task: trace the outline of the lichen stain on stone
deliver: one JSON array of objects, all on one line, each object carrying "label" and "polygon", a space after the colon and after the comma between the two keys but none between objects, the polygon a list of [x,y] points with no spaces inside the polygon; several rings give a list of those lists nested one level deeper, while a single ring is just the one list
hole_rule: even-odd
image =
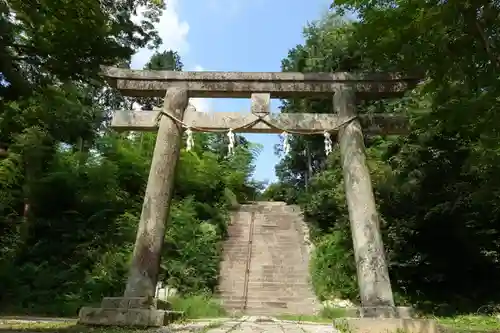
[{"label": "lichen stain on stone", "polygon": [[155,263],[159,254],[153,253],[154,245],[154,238],[155,226],[150,224],[155,223],[151,219],[151,198],[146,196],[143,208],[142,218],[145,222],[145,228],[139,231],[142,233],[138,236],[137,247],[137,251],[135,260],[136,268],[140,273],[148,279],[152,278],[158,270],[155,266]]}]

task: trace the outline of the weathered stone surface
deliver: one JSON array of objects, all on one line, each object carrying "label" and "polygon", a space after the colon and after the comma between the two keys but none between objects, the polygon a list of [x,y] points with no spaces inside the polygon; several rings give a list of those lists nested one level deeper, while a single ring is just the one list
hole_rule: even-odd
[{"label": "weathered stone surface", "polygon": [[[394,307],[394,301],[382,239],[379,227],[379,218],[376,208],[369,170],[366,161],[363,133],[359,121],[355,120],[351,122],[339,131],[339,141],[345,189],[354,248],[361,302],[363,307]],[[334,97],[334,108],[340,117],[351,117],[356,115],[355,103],[353,90],[345,86],[339,88]]]},{"label": "weathered stone surface", "polygon": [[251,96],[251,112],[261,117],[266,115],[270,113],[270,103],[271,97],[269,93],[253,93]]},{"label": "weathered stone surface", "polygon": [[165,325],[172,321],[176,315],[180,314],[169,311],[149,309],[99,308],[84,307],[80,309],[78,322],[81,324],[95,325],[118,326],[151,327],[160,327]]},{"label": "weathered stone surface", "polygon": [[345,313],[344,316],[350,318],[412,318],[414,315],[414,309],[410,307],[366,307],[356,308],[344,308]]},{"label": "weathered stone surface", "polygon": [[[310,133],[321,133],[325,130],[334,132],[338,130],[340,126],[352,117],[344,117],[334,114],[290,114],[284,113],[277,115],[268,115],[263,117],[263,121],[257,123],[251,127],[241,127],[259,121],[259,117],[253,114],[244,114],[237,112],[219,112],[207,113],[197,112],[189,107],[184,116],[183,123],[190,127],[194,131],[201,131],[222,130],[232,128],[234,132],[243,133],[281,133],[285,129],[291,131],[298,131],[305,134]],[[408,119],[405,115],[391,114],[376,114],[372,115],[360,115],[359,119],[365,133],[374,135],[381,134],[391,135],[406,134],[408,130]],[[160,111],[115,111],[111,126],[118,131],[156,131],[158,127],[157,121]]]},{"label": "weathered stone surface", "polygon": [[433,320],[425,319],[414,319],[392,318],[345,318],[341,319],[336,319],[333,324],[335,328],[343,332],[358,333],[395,333],[399,332],[412,333],[438,333],[439,331],[437,323]]},{"label": "weathered stone surface", "polygon": [[298,333],[339,333],[333,328],[331,324],[322,324],[282,320],[266,316],[245,316],[238,319],[233,318],[229,319],[217,319],[210,321],[198,321],[194,323],[173,324],[170,329],[175,332],[182,333],[204,332],[209,333]]},{"label": "weathered stone surface", "polygon": [[414,316],[414,312],[413,308],[409,307],[362,307],[359,309],[360,317],[365,318],[411,318]]},{"label": "weathered stone surface", "polygon": [[[162,116],[159,122],[159,128],[155,146],[139,224],[124,297],[154,297],[158,276],[161,252],[163,244],[166,225],[165,224],[168,217],[174,182],[176,167],[181,146],[182,130],[170,117]],[[168,90],[165,96],[164,109],[169,113],[181,119],[188,103],[188,95],[186,90],[175,88]]]},{"label": "weathered stone surface", "polygon": [[158,309],[158,301],[156,298],[148,297],[104,297],[101,303],[101,308],[126,308],[149,309]]},{"label": "weathered stone surface", "polygon": [[274,202],[258,202],[250,205],[242,205],[240,210],[234,214],[229,230],[229,237],[224,245],[224,256],[221,265],[221,275],[219,289],[224,306],[229,312],[234,311],[255,315],[298,314],[312,315],[320,308],[309,282],[309,253],[306,241],[304,222],[300,212],[284,203]]},{"label": "weathered stone surface", "polygon": [[[125,95],[138,97],[142,96],[161,97],[168,88],[175,87],[187,89],[191,97],[249,97],[253,93],[270,93],[272,98],[279,98],[303,96],[330,96],[335,90],[339,83],[353,85],[359,97],[383,97],[401,93],[417,84],[420,79],[415,77],[403,77],[397,74],[378,73],[366,74],[328,73],[244,72],[189,72],[136,70],[107,67],[102,67],[102,74],[112,86],[122,91]],[[363,96],[363,92],[367,92],[367,96]]]}]

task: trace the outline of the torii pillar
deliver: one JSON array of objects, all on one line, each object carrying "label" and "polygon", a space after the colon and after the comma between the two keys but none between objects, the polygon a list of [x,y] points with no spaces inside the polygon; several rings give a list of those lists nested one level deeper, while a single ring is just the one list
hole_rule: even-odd
[{"label": "torii pillar", "polygon": [[104,297],[100,308],[88,307],[81,308],[79,314],[79,322],[85,324],[119,326],[160,327],[166,324],[182,314],[161,306],[156,298],[156,288],[159,272],[161,256],[174,185],[175,174],[179,156],[183,131],[182,127],[165,114],[171,115],[181,120],[188,105],[188,91],[182,88],[172,87],[167,90],[163,104],[164,115],[160,114],[156,119],[158,131],[140,218],[125,291],[123,297]]}]

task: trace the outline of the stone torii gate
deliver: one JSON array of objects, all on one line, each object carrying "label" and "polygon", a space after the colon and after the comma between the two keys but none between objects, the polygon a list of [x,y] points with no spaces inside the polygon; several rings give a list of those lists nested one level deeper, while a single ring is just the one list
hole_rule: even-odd
[{"label": "stone torii gate", "polygon": [[[100,308],[83,307],[80,312],[80,322],[89,324],[151,326],[160,326],[166,323],[169,311],[158,309],[154,298],[158,275],[161,252],[174,184],[174,175],[181,147],[182,134],[186,127],[194,131],[231,130],[235,132],[258,133],[280,133],[284,131],[308,134],[325,132],[336,134],[339,142],[348,208],[354,246],[358,280],[362,306],[359,310],[360,317],[404,317],[409,314],[395,307],[379,225],[379,219],[375,203],[369,171],[366,162],[363,132],[371,134],[405,134],[407,129],[407,118],[399,115],[356,115],[356,99],[377,99],[398,96],[418,82],[417,78],[386,74],[304,73],[188,72],[132,70],[107,67],[103,67],[102,74],[111,86],[132,97],[165,97],[162,109],[151,111],[116,111],[113,117],[112,128],[122,131],[158,131],[139,225],[124,297],[105,297]],[[332,97],[335,114],[286,114],[272,115],[269,111],[270,98],[305,97]],[[188,106],[189,97],[237,98],[252,98],[251,113],[201,113]]]}]

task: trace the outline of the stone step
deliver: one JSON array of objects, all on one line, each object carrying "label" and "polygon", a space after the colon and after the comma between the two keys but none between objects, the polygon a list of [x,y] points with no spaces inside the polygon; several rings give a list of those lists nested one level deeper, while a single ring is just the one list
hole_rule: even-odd
[{"label": "stone step", "polygon": [[245,250],[230,248],[229,246],[223,253],[224,256],[231,256],[229,257],[238,256],[247,257],[248,255],[248,248],[245,248]]},{"label": "stone step", "polygon": [[244,289],[244,281],[229,281],[225,280],[228,282],[223,281],[223,282],[219,284],[219,290],[221,291],[233,293],[238,293]]},{"label": "stone step", "polygon": [[[238,259],[242,258],[246,260],[247,260],[248,256],[248,254],[247,252],[243,253],[235,252],[228,251],[223,253],[223,257],[230,259]],[[224,265],[224,262],[223,263]]]},{"label": "stone step", "polygon": [[[276,296],[268,295],[256,295],[250,296],[250,294],[247,298],[247,302],[274,302],[272,301],[291,303],[295,304],[307,302],[315,302],[317,299],[310,297],[290,296],[286,296],[274,295]],[[240,301],[244,301],[245,298],[242,295],[238,296],[231,296],[225,295],[220,297],[221,301],[226,302],[233,301],[237,302]]]},{"label": "stone step", "polygon": [[248,247],[249,249],[248,242],[245,243],[247,244],[233,243],[225,243],[224,246],[224,253],[233,252],[248,252]]},{"label": "stone step", "polygon": [[279,276],[260,275],[252,272],[250,275],[249,279],[249,283],[277,283],[289,285],[292,285],[304,283],[309,283],[308,278],[304,276],[295,277]]},{"label": "stone step", "polygon": [[294,288],[303,288],[305,289],[310,287],[310,284],[305,282],[289,283],[284,283],[280,281],[275,281],[271,282],[267,281],[257,282],[249,281],[248,286],[249,284],[249,288],[252,287],[258,287],[263,288],[263,290],[267,289],[268,288],[275,288],[276,290],[280,290]]},{"label": "stone step", "polygon": [[[245,302],[243,295],[245,288],[248,292],[246,302],[247,308],[245,312],[259,312],[263,314],[276,313],[300,313],[304,311],[311,313],[316,303],[314,295],[309,284],[309,262],[307,244],[304,239],[304,226],[300,209],[296,206],[289,206],[283,203],[257,203],[250,205],[244,205],[239,213],[233,214],[232,224],[229,228],[229,237],[224,244],[224,257],[221,266],[218,294],[223,301],[225,308],[240,311]],[[250,212],[254,212],[253,229],[250,236]],[[245,276],[248,268],[250,272]]]},{"label": "stone step", "polygon": [[283,276],[309,276],[309,274],[308,273],[298,269],[290,267],[287,267],[283,265],[277,265],[273,268],[262,267],[266,265],[262,264],[260,264],[260,265],[256,267],[250,266],[252,269],[252,273],[257,274],[275,274]]},{"label": "stone step", "polygon": [[224,304],[225,309],[234,309],[243,310],[244,313],[254,313],[258,311],[263,311],[269,313],[274,313],[307,314],[314,314],[316,309],[317,308],[308,303],[297,303],[273,302],[261,302],[259,303],[255,302],[251,303],[237,302],[229,302]]},{"label": "stone step", "polygon": [[[252,250],[257,250],[261,249],[267,253],[273,253],[269,251],[270,249],[277,250],[283,249],[290,250],[290,254],[297,254],[301,253],[296,249],[306,244],[302,242],[297,241],[286,243],[280,243],[276,241],[261,241],[255,240],[251,246]],[[226,251],[241,251],[242,248],[234,248],[229,246]],[[248,252],[248,246],[243,248]],[[275,251],[274,254],[280,253]]]},{"label": "stone step", "polygon": [[229,238],[225,241],[236,241],[236,240],[244,242],[249,240],[249,230],[246,230],[242,232],[237,232],[237,233],[229,229],[228,232],[228,234]]},{"label": "stone step", "polygon": [[295,302],[297,303],[292,303],[276,301],[268,300],[270,301],[254,301],[248,300],[247,302],[241,301],[226,300],[222,302],[222,303],[225,308],[235,309],[240,309],[244,307],[248,310],[253,309],[260,309],[258,308],[267,309],[299,309],[302,307],[309,305],[310,304]]},{"label": "stone step", "polygon": [[221,265],[222,266],[233,267],[238,265],[239,264],[244,264],[246,267],[246,263],[248,259],[248,255],[225,253],[223,257],[223,259],[229,260],[227,261],[223,261]]},{"label": "stone step", "polygon": [[309,285],[305,279],[288,279],[282,278],[284,279],[262,278],[258,279],[256,278],[252,278],[249,282],[249,288],[254,286],[261,287],[271,287],[270,283],[272,283],[276,285],[278,290],[280,290],[284,288],[285,287],[292,288],[302,288],[302,286],[298,286],[303,283]]},{"label": "stone step", "polygon": [[241,291],[241,295],[244,289],[244,283],[225,283],[220,285],[219,289],[221,292],[234,293],[239,294]]},{"label": "stone step", "polygon": [[258,270],[257,271],[258,267],[252,266],[250,266],[251,273],[250,276],[255,277],[263,277],[290,278],[306,278],[310,276],[304,272],[298,272],[288,273],[284,271],[280,271],[276,270],[277,271],[263,270]]},{"label": "stone step", "polygon": [[[285,258],[298,257],[302,257],[304,253],[296,251],[297,247],[301,247],[303,244],[294,243],[289,245],[270,245],[266,243],[259,244],[254,242],[251,247],[252,252],[252,256],[257,255],[261,255],[269,257],[281,257]],[[223,255],[231,256],[238,255],[243,256],[247,256],[249,251],[249,247],[241,248],[233,248],[229,246],[224,250]],[[287,257],[285,253],[289,253],[291,255]],[[278,252],[280,251],[286,251],[288,252]]]},{"label": "stone step", "polygon": [[[312,288],[290,288],[286,289],[266,290],[254,288],[248,288],[247,293],[248,297],[262,296],[277,297],[287,297],[291,296],[296,297],[300,296],[301,297],[315,298],[312,291]],[[243,297],[244,291],[245,290],[242,286],[241,288],[223,289],[219,289],[219,294],[223,297],[232,297],[230,296],[239,297]]]},{"label": "stone step", "polygon": [[291,266],[286,266],[278,265],[274,263],[270,263],[272,264],[262,264],[259,268],[263,271],[274,271],[278,270],[287,272],[288,273],[293,273],[304,272],[303,268]]},{"label": "stone step", "polygon": [[307,244],[302,239],[280,240],[273,239],[269,237],[261,235],[261,236],[256,237],[252,244],[253,247],[272,248],[285,248],[289,249],[291,254],[300,253],[302,248]]},{"label": "stone step", "polygon": [[243,241],[245,242],[230,242],[224,243],[224,250],[225,252],[230,251],[248,251],[249,245],[248,241]]},{"label": "stone step", "polygon": [[228,249],[223,252],[223,256],[226,257],[232,258],[234,257],[238,257],[247,258],[248,256],[248,250],[243,251]]},{"label": "stone step", "polygon": [[226,308],[228,307],[235,308],[239,307],[240,308],[245,305],[245,303],[243,299],[241,300],[229,300],[223,299],[222,301],[221,299],[221,304]]},{"label": "stone step", "polygon": [[305,309],[303,308],[298,311],[294,309],[281,309],[273,308],[261,307],[259,308],[247,308],[244,312],[245,315],[261,316],[276,315],[314,315],[314,311],[302,311]]},{"label": "stone step", "polygon": [[[303,245],[304,243],[303,239],[285,239],[281,240],[273,239],[269,240],[263,238],[267,237],[264,235],[260,235],[252,241],[252,246],[256,246],[256,245],[260,246],[273,247],[271,248],[278,247],[289,247],[295,251],[297,250],[297,245]],[[240,247],[241,249],[245,248],[248,249],[248,242],[245,244],[225,244],[229,246],[229,249],[237,249]]]},{"label": "stone step", "polygon": [[286,277],[287,276],[303,276],[301,277],[309,276],[308,272],[303,270],[302,271],[294,268],[288,267],[286,266],[291,266],[286,263],[282,263],[276,264],[276,268],[273,269],[261,267],[265,265],[269,262],[257,262],[257,260],[253,260],[251,263],[250,268],[255,275],[270,274],[274,274],[274,275]]}]

